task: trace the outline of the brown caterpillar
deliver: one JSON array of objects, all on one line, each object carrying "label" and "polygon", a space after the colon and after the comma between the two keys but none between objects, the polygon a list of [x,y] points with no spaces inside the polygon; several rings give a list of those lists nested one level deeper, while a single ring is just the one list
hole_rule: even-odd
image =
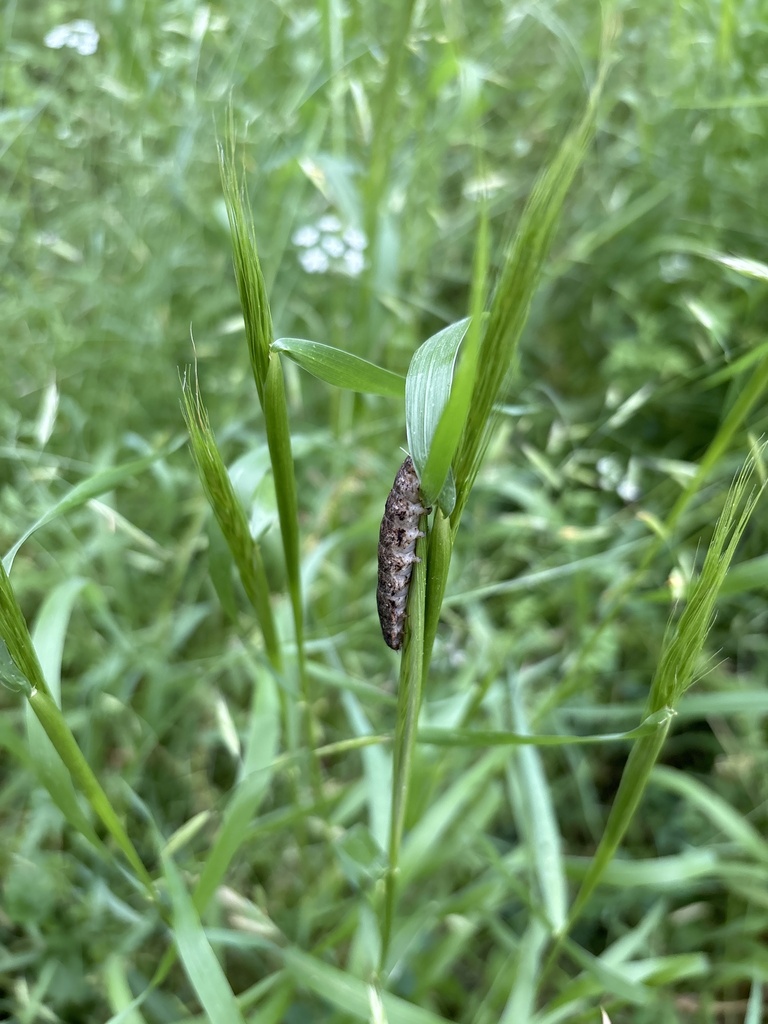
[{"label": "brown caterpillar", "polygon": [[419,530],[419,517],[432,511],[422,505],[419,494],[420,481],[412,459],[408,456],[398,471],[386,503],[379,536],[377,604],[380,623],[385,643],[394,650],[400,650],[403,644],[406,606],[414,562],[421,561],[415,554],[416,540],[425,534]]}]

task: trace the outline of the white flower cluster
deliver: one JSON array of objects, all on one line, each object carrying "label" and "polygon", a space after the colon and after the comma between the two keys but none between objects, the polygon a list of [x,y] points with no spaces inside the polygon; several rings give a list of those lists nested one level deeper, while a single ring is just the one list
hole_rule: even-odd
[{"label": "white flower cluster", "polygon": [[364,250],[367,246],[367,240],[363,232],[357,228],[351,227],[343,228],[341,221],[335,215],[326,215],[313,225],[305,225],[297,229],[292,236],[292,241],[299,251],[299,261],[302,267],[307,273],[320,274],[331,272],[341,273],[351,277],[359,276],[365,266]]},{"label": "white flower cluster", "polygon": [[44,43],[47,47],[55,49],[68,48],[76,50],[80,54],[85,56],[94,54],[98,48],[99,34],[92,22],[84,19],[79,19],[68,23],[56,26],[47,33],[44,39]]},{"label": "white flower cluster", "polygon": [[642,492],[638,478],[639,468],[633,459],[630,459],[626,468],[616,456],[607,455],[598,459],[596,466],[599,477],[600,488],[607,491],[615,491],[624,502],[631,503],[637,501],[640,497]]}]

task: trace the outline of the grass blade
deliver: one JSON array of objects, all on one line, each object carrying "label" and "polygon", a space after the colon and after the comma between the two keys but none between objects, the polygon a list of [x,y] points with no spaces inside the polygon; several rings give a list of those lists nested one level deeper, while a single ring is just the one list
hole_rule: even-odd
[{"label": "grass blade", "polygon": [[244,1018],[222,968],[206,936],[192,900],[187,891],[180,873],[169,856],[163,855],[164,871],[173,910],[173,934],[178,954],[187,976],[211,1024],[245,1024]]},{"label": "grass blade", "polygon": [[654,771],[654,782],[659,783],[666,789],[676,793],[695,807],[710,820],[713,825],[739,847],[747,855],[753,858],[759,863],[768,864],[768,843],[753,826],[714,791],[697,780],[677,771],[661,766]]},{"label": "grass blade", "polygon": [[713,469],[719,462],[732,443],[735,436],[745,423],[751,410],[764,394],[768,384],[768,359],[764,359],[746,378],[733,405],[727,414],[708,447],[698,466],[696,473],[679,496],[666,522],[666,530],[672,530]]},{"label": "grass blade", "polygon": [[621,733],[593,734],[582,735],[570,734],[530,734],[526,732],[515,732],[503,730],[482,730],[455,728],[451,729],[444,728],[426,727],[419,730],[419,742],[444,747],[456,746],[461,747],[521,746],[549,747],[624,742],[655,734],[659,726],[666,724],[668,719],[675,717],[667,708],[647,717],[637,728]]},{"label": "grass blade", "polygon": [[[521,798],[522,819],[520,825],[528,838],[527,846],[533,857],[533,869],[538,881],[538,896],[551,929],[556,933],[561,930],[566,920],[567,892],[562,855],[562,843],[551,793],[537,748],[533,746],[521,746],[517,752],[518,771],[514,782]],[[515,728],[523,735],[529,730],[519,686],[512,684],[511,689],[512,712]],[[508,774],[513,770],[508,766]]]},{"label": "grass blade", "polygon": [[171,445],[158,450],[144,457],[99,471],[75,486],[26,530],[4,557],[3,562],[6,572],[10,572],[15,557],[22,545],[36,532],[60,516],[64,515],[143,472],[155,462],[173,452],[178,445]]},{"label": "grass blade", "polygon": [[320,380],[339,388],[347,389],[360,393],[369,393],[386,397],[401,398],[405,392],[405,380],[401,375],[385,369],[360,357],[337,348],[314,341],[291,338],[281,338],[272,343],[272,350],[285,354],[302,368]]},{"label": "grass blade", "polygon": [[198,913],[203,914],[217,887],[222,881],[231,862],[252,828],[252,821],[272,782],[274,762],[279,750],[279,714],[280,704],[276,684],[265,674],[269,671],[265,668],[255,687],[251,739],[246,755],[248,773],[239,783],[229,799],[218,834],[208,853],[194,892],[194,903]]},{"label": "grass blade", "polygon": [[[316,957],[311,956],[294,947],[281,951],[285,965],[298,984],[313,991],[330,1005],[336,1007],[344,1016],[363,1021],[371,1021],[371,1000],[379,997],[370,985]],[[392,994],[383,991],[380,995],[388,1024],[447,1024],[446,1019],[430,1011],[414,1005]]]}]

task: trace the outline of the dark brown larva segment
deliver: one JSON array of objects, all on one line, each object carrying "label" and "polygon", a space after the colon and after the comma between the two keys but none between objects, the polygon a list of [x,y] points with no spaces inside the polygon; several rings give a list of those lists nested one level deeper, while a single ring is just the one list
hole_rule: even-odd
[{"label": "dark brown larva segment", "polygon": [[415,554],[416,540],[425,534],[419,530],[419,517],[432,511],[422,505],[419,494],[419,476],[409,455],[398,471],[386,503],[379,536],[377,602],[379,618],[384,639],[388,646],[394,650],[400,650],[403,643],[406,605],[414,562],[421,561]]}]

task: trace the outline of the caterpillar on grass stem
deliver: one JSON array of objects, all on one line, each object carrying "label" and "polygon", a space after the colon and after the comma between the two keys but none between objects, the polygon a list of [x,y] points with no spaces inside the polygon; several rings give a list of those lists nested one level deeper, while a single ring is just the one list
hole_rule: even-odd
[{"label": "caterpillar on grass stem", "polygon": [[420,482],[412,458],[408,456],[398,471],[386,503],[379,535],[377,605],[382,634],[387,645],[394,650],[400,650],[403,644],[406,608],[413,566],[419,559],[415,554],[416,540],[425,534],[419,530],[419,517],[432,511],[422,505],[419,493]]}]

